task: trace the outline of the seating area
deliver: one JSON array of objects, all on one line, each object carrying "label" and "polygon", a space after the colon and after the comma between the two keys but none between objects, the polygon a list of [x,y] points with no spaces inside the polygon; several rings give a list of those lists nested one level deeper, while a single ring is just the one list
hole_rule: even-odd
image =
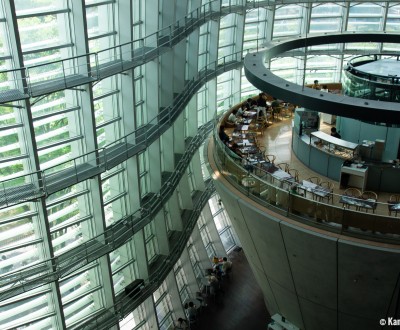
[{"label": "seating area", "polygon": [[[290,118],[282,117],[279,122],[274,121],[272,125],[265,127],[260,133],[252,118],[256,121],[257,111],[245,111],[243,118],[247,119],[246,124],[242,124],[242,119],[238,118],[234,128],[225,128],[230,140],[227,146],[237,156],[238,164],[242,165],[247,171],[247,176],[236,172],[237,182],[247,188],[249,192],[258,194],[262,197],[268,197],[268,191],[259,186],[257,180],[251,179],[253,175],[265,179],[270,176],[280,189],[284,189],[293,193],[297,192],[306,198],[321,203],[326,203],[348,210],[366,213],[370,212],[387,216],[396,217],[400,215],[400,195],[390,195],[384,192],[362,191],[356,188],[341,189],[338,183],[326,177],[318,175],[309,169],[290,152],[291,136],[291,122]],[[268,200],[276,203],[276,198],[270,196]],[[330,126],[325,129],[329,132]]]}]

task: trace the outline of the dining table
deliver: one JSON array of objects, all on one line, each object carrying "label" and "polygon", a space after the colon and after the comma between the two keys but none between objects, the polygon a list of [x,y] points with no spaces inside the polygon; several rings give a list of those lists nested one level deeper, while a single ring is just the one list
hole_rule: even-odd
[{"label": "dining table", "polygon": [[295,178],[293,176],[286,172],[278,168],[275,171],[271,172],[270,173],[273,179],[278,180],[280,183],[280,188],[283,188],[284,183],[285,184],[289,184],[289,185],[294,182],[295,182]]},{"label": "dining table", "polygon": [[316,184],[310,181],[304,180],[302,180],[298,186],[298,189],[303,190],[306,197],[307,192],[311,192],[313,197],[313,198],[318,197],[319,197],[323,198],[327,196],[332,192],[329,189]]},{"label": "dining table", "polygon": [[244,146],[238,149],[242,155],[255,154],[259,153],[259,149],[255,146],[254,145],[250,146]]},{"label": "dining table", "polygon": [[240,124],[236,126],[234,130],[237,131],[238,131],[242,133],[247,133],[249,130],[249,125],[242,125]]},{"label": "dining table", "polygon": [[356,210],[364,209],[369,210],[369,209],[375,211],[375,210],[377,206],[377,201],[374,199],[364,199],[351,196],[344,195],[343,194],[338,202],[343,204],[343,208],[344,207],[356,206]]},{"label": "dining table", "polygon": [[388,202],[389,215],[391,216],[391,213],[394,212],[395,214],[396,217],[398,212],[399,214],[400,212],[400,203],[394,203]]}]

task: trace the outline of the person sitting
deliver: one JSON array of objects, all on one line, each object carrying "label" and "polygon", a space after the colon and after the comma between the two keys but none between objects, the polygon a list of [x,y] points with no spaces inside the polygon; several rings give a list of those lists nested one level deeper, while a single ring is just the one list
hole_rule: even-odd
[{"label": "person sitting", "polygon": [[275,115],[279,113],[280,109],[280,103],[274,96],[272,103],[271,102],[272,114],[272,119],[275,119]]},{"label": "person sitting", "polygon": [[245,106],[248,111],[251,110],[252,104],[252,99],[250,98],[248,98],[245,104]]},{"label": "person sitting", "polygon": [[298,192],[298,188],[296,184],[292,184],[290,188],[290,193],[294,195],[304,196],[304,195]]},{"label": "person sitting", "polygon": [[240,150],[239,150],[240,148],[238,144],[237,143],[233,143],[230,149],[238,156],[241,157],[243,156]]},{"label": "person sitting", "polygon": [[312,85],[312,89],[320,90],[321,88],[320,84],[319,86],[319,82],[318,80],[314,80],[314,84]]},{"label": "person sitting", "polygon": [[235,123],[237,118],[236,116],[236,112],[232,111],[228,118],[228,121],[232,123]]},{"label": "person sitting", "polygon": [[230,138],[229,137],[225,132],[224,130],[224,126],[222,125],[221,124],[219,131],[219,137],[223,143],[227,144],[228,143]]},{"label": "person sitting", "polygon": [[329,92],[328,87],[327,85],[323,85],[321,91],[325,92]]},{"label": "person sitting", "polygon": [[180,329],[184,330],[189,329],[189,324],[187,320],[182,318],[178,318],[178,320],[177,321],[174,329]]},{"label": "person sitting", "polygon": [[332,127],[331,130],[331,136],[341,139],[341,135],[337,132],[336,127]]}]

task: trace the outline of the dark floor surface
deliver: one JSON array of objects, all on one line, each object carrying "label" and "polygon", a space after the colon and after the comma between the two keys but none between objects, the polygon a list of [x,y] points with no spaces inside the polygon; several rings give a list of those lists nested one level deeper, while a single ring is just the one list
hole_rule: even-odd
[{"label": "dark floor surface", "polygon": [[221,290],[215,297],[210,296],[206,298],[207,306],[202,308],[199,313],[195,324],[191,325],[191,329],[196,330],[258,330],[266,329],[270,316],[266,308],[263,298],[262,292],[251,271],[243,250],[230,253],[229,258],[232,262],[233,266],[232,271],[229,278],[222,281]]}]

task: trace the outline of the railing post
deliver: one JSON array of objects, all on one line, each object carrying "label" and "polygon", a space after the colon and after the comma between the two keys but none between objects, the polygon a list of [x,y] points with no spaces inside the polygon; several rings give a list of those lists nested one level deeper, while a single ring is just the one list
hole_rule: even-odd
[{"label": "railing post", "polygon": [[98,57],[98,53],[95,53],[95,61],[96,71],[97,79],[101,79],[100,74],[99,61]]},{"label": "railing post", "polygon": [[113,48],[114,50],[114,58],[115,56],[117,60],[118,58],[119,55],[121,67],[121,71],[123,71],[123,67],[122,54],[122,45],[119,45]]},{"label": "railing post", "polygon": [[125,146],[126,160],[129,158],[129,153],[128,140],[128,136],[124,136]]},{"label": "railing post", "polygon": [[[107,158],[106,147],[101,148],[103,149],[104,166],[104,170],[107,170],[107,160],[108,162]],[[98,159],[99,166],[101,166],[101,158],[98,156],[95,156],[99,158]],[[98,151],[97,154],[98,155]]]},{"label": "railing post", "polygon": [[74,159],[74,166],[75,170],[76,182],[78,182],[78,175],[77,168],[76,159]]},{"label": "railing post", "polygon": [[64,60],[61,60],[62,66],[63,74],[64,84],[66,88],[67,86],[65,71]]},{"label": "railing post", "polygon": [[4,182],[2,182],[3,190],[5,201],[6,206],[8,206],[8,201],[6,192]]},{"label": "railing post", "polygon": [[[45,196],[47,196],[46,187],[46,181],[45,174],[43,170],[42,170],[37,173],[39,174],[40,172],[40,180],[43,192],[44,192]],[[40,183],[39,186],[40,188]]]}]

